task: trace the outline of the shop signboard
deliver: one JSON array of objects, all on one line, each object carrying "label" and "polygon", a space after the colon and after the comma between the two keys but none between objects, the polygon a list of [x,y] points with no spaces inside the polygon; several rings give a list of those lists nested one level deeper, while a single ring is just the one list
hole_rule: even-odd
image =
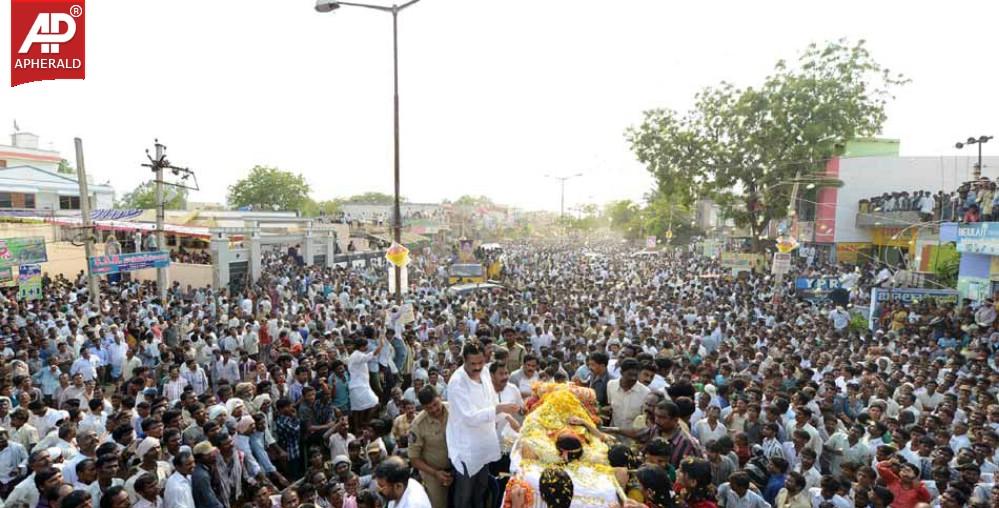
[{"label": "shop signboard", "polygon": [[166,268],[170,263],[170,254],[166,251],[153,251],[112,255],[94,256],[89,258],[89,265],[91,272],[96,275],[104,275],[129,272],[149,268]]},{"label": "shop signboard", "polygon": [[809,301],[820,301],[826,299],[831,291],[842,287],[842,281],[837,277],[828,276],[810,277],[801,276],[795,279],[795,293],[800,298]]},{"label": "shop signboard", "polygon": [[702,243],[702,256],[713,259],[719,255],[720,249],[720,245],[718,242],[711,240],[707,240]]},{"label": "shop signboard", "polygon": [[24,238],[14,238],[0,239],[0,268],[13,267],[15,268],[21,265],[29,265],[47,262],[46,246],[44,237],[26,237]]},{"label": "shop signboard", "polygon": [[19,267],[18,284],[18,300],[23,301],[27,301],[40,299],[42,295],[42,279],[41,266],[36,263],[31,265],[23,265]]},{"label": "shop signboard", "polygon": [[957,237],[957,251],[963,253],[969,253],[991,255],[995,256],[999,254],[999,223],[993,222],[983,222],[979,223],[963,224],[958,226]]},{"label": "shop signboard", "polygon": [[871,303],[869,313],[869,326],[872,331],[876,328],[876,318],[879,314],[882,306],[888,302],[901,302],[908,305],[924,300],[932,298],[939,304],[944,303],[958,304],[960,297],[958,291],[949,289],[905,288],[873,288],[871,295]]},{"label": "shop signboard", "polygon": [[762,255],[758,254],[723,252],[721,255],[721,267],[731,271],[732,275],[736,275],[741,272],[751,272],[761,265],[763,261]]},{"label": "shop signboard", "polygon": [[775,252],[774,255],[772,265],[772,273],[776,275],[785,275],[790,271],[791,265],[791,253],[785,253]]}]

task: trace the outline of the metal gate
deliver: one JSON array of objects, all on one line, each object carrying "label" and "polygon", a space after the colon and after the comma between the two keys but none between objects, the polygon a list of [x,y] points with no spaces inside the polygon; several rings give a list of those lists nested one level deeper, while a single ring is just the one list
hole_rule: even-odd
[{"label": "metal gate", "polygon": [[249,261],[239,261],[237,262],[230,262],[229,267],[229,286],[230,292],[239,292],[246,288],[246,286],[249,280]]}]

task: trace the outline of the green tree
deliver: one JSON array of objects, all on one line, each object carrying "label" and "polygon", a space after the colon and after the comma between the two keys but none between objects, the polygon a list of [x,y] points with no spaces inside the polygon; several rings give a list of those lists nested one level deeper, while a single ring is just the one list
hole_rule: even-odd
[{"label": "green tree", "polygon": [[642,210],[643,229],[646,236],[653,235],[665,242],[667,238],[667,232],[672,230],[673,236],[671,243],[685,243],[690,236],[696,232],[692,224],[694,219],[691,208],[675,197],[666,195],[658,192],[654,192],[646,196],[647,204]]},{"label": "green tree", "polygon": [[822,46],[810,45],[793,67],[782,60],[760,86],[741,89],[725,82],[697,94],[693,109],[683,114],[664,108],[645,111],[642,123],[625,131],[634,154],[656,178],[658,192],[687,205],[700,197],[713,197],[739,226],[747,228],[755,239],[768,221],[787,217],[793,180],[823,186],[840,184],[823,176],[825,161],[836,154],[847,140],[878,134],[885,120],[885,106],[892,97],[890,90],[908,81],[884,68],[873,59],[862,41],[853,45],[842,40]]},{"label": "green tree", "polygon": [[604,214],[611,223],[612,228],[618,228],[633,221],[638,215],[640,211],[640,207],[629,199],[609,202],[604,208]]},{"label": "green tree", "polygon": [[603,213],[609,223],[611,230],[619,232],[629,239],[636,239],[641,235],[643,226],[642,221],[642,207],[630,200],[621,200],[617,201],[613,201],[605,205]]},{"label": "green tree", "polygon": [[258,165],[253,168],[247,177],[238,181],[229,187],[227,199],[229,206],[235,208],[250,206],[259,209],[271,210],[272,209],[302,211],[308,203],[310,187],[302,175],[281,170],[275,167],[263,166]]},{"label": "green tree", "polygon": [[[351,196],[341,201],[345,204],[357,204],[380,205],[390,205],[394,204],[394,195],[377,192],[367,192],[365,193]],[[400,197],[400,203],[408,202],[404,197]]]},{"label": "green tree", "polygon": [[302,211],[302,215],[306,217],[317,217],[323,215],[328,216],[337,214],[341,209],[342,201],[338,199],[319,201],[318,202],[310,198],[303,206]]},{"label": "green tree", "polygon": [[57,172],[60,174],[64,174],[75,175],[77,171],[66,159],[61,159],[58,165]]},{"label": "green tree", "polygon": [[[139,185],[130,192],[123,195],[116,205],[117,208],[145,209],[156,209],[155,183],[151,182],[146,182]],[[188,189],[175,188],[168,186],[164,186],[165,205],[165,209],[172,210],[182,210],[186,208],[188,193]]]}]

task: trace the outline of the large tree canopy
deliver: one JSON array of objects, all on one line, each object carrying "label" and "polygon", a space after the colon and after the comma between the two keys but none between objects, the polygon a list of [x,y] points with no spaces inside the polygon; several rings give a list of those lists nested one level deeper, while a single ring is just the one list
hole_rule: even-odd
[{"label": "large tree canopy", "polygon": [[768,220],[786,217],[793,181],[807,181],[821,185],[836,184],[820,177],[825,162],[848,140],[877,134],[885,121],[885,106],[892,97],[891,89],[906,82],[905,78],[884,68],[873,59],[861,41],[853,46],[841,40],[822,47],[810,45],[794,66],[781,60],[760,87],[740,88],[725,82],[697,94],[693,109],[684,113],[664,108],[645,111],[642,123],[627,130],[626,136],[635,155],[656,178],[658,192],[688,204],[700,197],[713,197],[740,226],[747,227],[755,238]]},{"label": "large tree canopy", "polygon": [[654,192],[645,196],[646,203],[642,205],[629,200],[613,201],[604,206],[603,214],[611,229],[620,233],[627,239],[636,240],[654,236],[663,241],[667,241],[667,231],[673,231],[673,242],[680,243],[688,241],[691,236],[698,233],[693,224],[694,215],[691,209],[675,196],[667,196]]},{"label": "large tree canopy", "polygon": [[274,209],[300,211],[309,203],[309,197],[310,187],[301,175],[281,170],[275,167],[263,166],[255,166],[247,177],[238,181],[229,187],[227,200],[230,206],[235,208],[251,206],[257,209]]}]

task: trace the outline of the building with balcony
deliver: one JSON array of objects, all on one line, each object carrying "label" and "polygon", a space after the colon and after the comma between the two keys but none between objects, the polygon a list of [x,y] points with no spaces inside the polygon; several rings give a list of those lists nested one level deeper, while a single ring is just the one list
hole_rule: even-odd
[{"label": "building with balcony", "polygon": [[[825,176],[843,182],[841,187],[822,187],[803,191],[799,197],[796,234],[799,242],[812,245],[825,257],[843,262],[861,263],[876,260],[898,267],[904,266],[917,271],[932,271],[931,265],[937,258],[936,248],[948,246],[937,236],[939,220],[927,220],[911,207],[881,207],[872,205],[872,198],[894,193],[907,193],[910,197],[919,192],[950,194],[972,177],[977,157],[965,156],[941,156],[899,157],[899,141],[883,139],[861,139],[847,143],[841,155],[827,161]],[[994,180],[999,176],[999,157],[985,157],[983,175]]]}]

